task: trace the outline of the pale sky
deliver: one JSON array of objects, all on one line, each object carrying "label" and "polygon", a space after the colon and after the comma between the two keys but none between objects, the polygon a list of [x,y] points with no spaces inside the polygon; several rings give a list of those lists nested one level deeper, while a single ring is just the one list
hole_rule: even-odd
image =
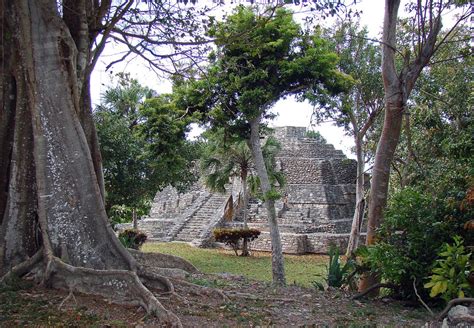
[{"label": "pale sky", "polygon": [[[274,126],[300,126],[309,128],[311,115],[313,109],[311,105],[307,103],[298,103],[291,97],[277,103],[273,110],[279,116],[269,125]],[[168,81],[160,80],[138,61],[135,61],[124,65],[124,63],[116,65],[111,69],[114,74],[120,72],[128,72],[142,84],[147,86],[159,92],[171,92],[171,86]],[[367,26],[371,37],[376,38],[380,33],[383,20],[383,14],[384,0],[362,0],[356,7],[362,11],[360,19],[361,26]],[[107,88],[110,83],[110,76],[109,72],[105,72],[105,68],[111,57],[106,54],[114,54],[113,49],[106,49],[106,51],[99,61],[96,68],[93,73],[91,81],[91,92],[93,103],[97,105],[100,101],[100,96]],[[349,158],[355,158],[350,149],[353,145],[352,139],[344,135],[343,130],[329,123],[326,123],[315,128],[327,139],[325,140],[334,145],[337,149],[341,149]]]}]

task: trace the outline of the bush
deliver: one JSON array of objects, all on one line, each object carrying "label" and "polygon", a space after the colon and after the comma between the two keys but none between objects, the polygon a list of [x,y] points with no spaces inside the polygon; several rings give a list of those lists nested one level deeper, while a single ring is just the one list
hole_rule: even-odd
[{"label": "bush", "polygon": [[470,259],[471,253],[467,253],[463,245],[463,239],[455,235],[453,244],[444,244],[442,250],[439,254],[440,259],[438,259],[430,277],[430,281],[424,285],[424,287],[430,289],[430,296],[433,297],[440,295],[445,302],[449,302],[451,299],[458,298],[469,297],[473,295],[474,291],[469,284],[468,278],[470,271],[473,271],[474,265],[469,263]]},{"label": "bush", "polygon": [[237,256],[239,248],[240,250],[241,241],[245,242],[249,242],[255,240],[259,236],[261,232],[257,229],[243,228],[244,229],[238,228],[218,228],[213,230],[214,237],[217,242],[221,242],[231,247],[234,251]]},{"label": "bush", "polygon": [[[348,259],[343,266],[340,260],[340,251],[338,247],[334,245],[331,245],[329,251],[329,263],[327,267],[327,277],[325,280],[328,286],[331,287],[339,288],[350,283],[349,278],[352,274],[355,269],[355,264],[352,259]],[[313,281],[313,286],[320,290],[324,289],[323,285],[317,281]]]},{"label": "bush", "polygon": [[305,135],[306,138],[314,139],[320,142],[320,143],[327,144],[327,140],[317,131],[310,130],[306,132]]},{"label": "bush", "polygon": [[133,249],[138,250],[145,242],[147,238],[146,234],[138,230],[132,229],[127,229],[121,232],[120,232],[118,237],[121,243],[122,243],[124,247]]},{"label": "bush", "polygon": [[367,267],[373,272],[379,275],[384,281],[398,286],[395,292],[399,297],[411,299],[416,297],[413,287],[413,281],[415,281],[417,289],[425,298],[427,294],[423,287],[423,280],[431,274],[431,269],[443,244],[450,241],[453,235],[461,234],[464,218],[457,215],[448,204],[448,200],[442,199],[437,199],[432,196],[423,194],[412,188],[406,188],[393,196],[389,203],[385,216],[385,220],[377,233],[378,244],[368,247],[361,247],[357,253],[361,258],[363,266]]}]

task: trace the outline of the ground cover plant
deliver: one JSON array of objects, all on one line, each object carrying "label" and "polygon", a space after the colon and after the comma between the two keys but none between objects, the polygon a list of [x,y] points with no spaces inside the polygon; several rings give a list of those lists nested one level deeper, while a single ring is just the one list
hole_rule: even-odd
[{"label": "ground cover plant", "polygon": [[138,230],[134,229],[127,229],[121,232],[120,232],[118,236],[120,241],[124,247],[133,249],[138,250],[145,242],[147,238],[146,234]]}]

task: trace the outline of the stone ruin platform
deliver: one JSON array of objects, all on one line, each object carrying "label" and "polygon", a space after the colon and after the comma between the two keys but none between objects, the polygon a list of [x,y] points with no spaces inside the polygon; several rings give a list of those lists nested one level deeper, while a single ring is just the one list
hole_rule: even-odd
[{"label": "stone ruin platform", "polygon": [[[306,137],[306,129],[301,127],[281,127],[275,129],[274,135],[281,144],[281,149],[276,158],[277,168],[283,172],[286,178],[286,184],[282,190],[283,198],[276,202],[276,208],[284,253],[302,254],[307,253],[327,253],[330,245],[334,244],[344,249],[347,245],[355,203],[356,161],[348,158],[339,150],[330,145],[316,139]],[[229,214],[229,210],[239,197],[240,185],[237,181],[231,186],[226,194],[211,193],[200,184],[196,184],[188,193],[180,194],[170,186],[157,194],[149,217],[139,221],[138,227],[149,235],[149,240],[164,241],[186,241],[198,246],[212,245],[212,230],[216,227],[233,227],[242,226],[241,214],[237,213]],[[249,203],[248,227],[259,229],[262,233],[259,238],[250,244],[252,250],[272,251],[264,203],[252,198]]]}]

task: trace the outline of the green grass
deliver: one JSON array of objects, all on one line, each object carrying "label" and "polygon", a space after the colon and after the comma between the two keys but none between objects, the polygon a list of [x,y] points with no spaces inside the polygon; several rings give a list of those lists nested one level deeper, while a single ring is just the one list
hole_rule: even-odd
[{"label": "green grass", "polygon": [[[205,249],[192,247],[184,243],[145,243],[142,248],[142,251],[149,252],[159,252],[179,256],[189,261],[201,271],[205,273],[228,273],[245,276],[247,278],[271,282],[272,278],[271,271],[271,254],[267,252],[252,252],[252,256],[248,257],[235,256],[234,252],[230,250],[216,249]],[[312,281],[317,280],[321,282],[326,275],[326,266],[328,259],[326,256],[316,255],[284,255],[287,284],[296,284],[309,287]]]}]

